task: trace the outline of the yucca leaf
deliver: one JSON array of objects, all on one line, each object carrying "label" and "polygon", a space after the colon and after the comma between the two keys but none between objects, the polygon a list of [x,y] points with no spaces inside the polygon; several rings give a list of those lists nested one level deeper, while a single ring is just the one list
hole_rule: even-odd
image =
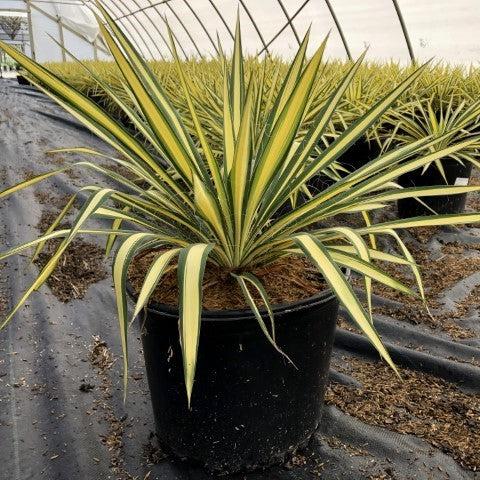
[{"label": "yucca leaf", "polygon": [[[270,186],[271,196],[265,204],[263,215],[258,218],[260,224],[272,213],[272,207],[284,191],[285,187],[291,179],[295,177],[298,172],[300,167],[306,166],[312,152],[318,143],[328,124],[345,91],[351,82],[362,62],[365,54],[363,54],[355,63],[340,84],[332,94],[320,112],[299,146],[292,155],[290,160],[284,165],[282,175]],[[282,198],[283,202],[286,199]]]},{"label": "yucca leaf", "polygon": [[341,303],[386,362],[397,372],[397,370],[387,351],[383,345],[368,316],[344,275],[335,263],[325,247],[316,239],[311,235],[306,233],[295,235],[294,239],[306,255],[319,270],[332,290],[333,290]]},{"label": "yucca leaf", "polygon": [[[277,344],[275,338],[274,318],[272,309],[265,290],[260,281],[252,274],[234,274],[230,274],[237,280],[247,303],[255,316],[263,333],[272,346],[292,364],[296,368],[295,364],[290,358]],[[272,334],[270,334],[253,296],[248,287],[247,282],[257,290],[261,297],[269,316],[272,327]]]},{"label": "yucca leaf", "polygon": [[217,237],[222,246],[222,253],[227,264],[233,265],[233,250],[231,247],[231,243],[225,234],[221,213],[218,209],[218,205],[213,196],[206,188],[202,181],[198,177],[194,177],[194,188],[195,204],[199,213],[200,213]]},{"label": "yucca leaf", "polygon": [[[378,120],[380,117],[422,74],[428,64],[425,64],[416,70],[406,79],[381,100],[366,113],[357,120],[340,135],[322,154],[321,159],[325,167],[328,162],[334,161],[354,142],[370,128],[374,122]],[[317,172],[317,165],[313,164],[307,167],[297,180],[293,183],[292,188],[296,188]]]},{"label": "yucca leaf", "polygon": [[[108,257],[110,254],[118,237],[116,234],[112,234],[108,236],[105,247],[105,257]],[[116,230],[120,228],[124,220],[123,218],[115,218],[112,223],[112,230]],[[130,212],[131,207],[127,206],[123,208],[123,212],[126,213]]]},{"label": "yucca leaf", "polygon": [[239,10],[237,13],[236,27],[234,41],[234,49],[232,61],[232,72],[230,80],[230,96],[232,104],[231,111],[232,111],[233,129],[235,136],[238,136],[242,117],[245,94],[244,64],[243,57]]},{"label": "yucca leaf", "polygon": [[80,211],[64,239],[60,244],[55,252],[45,265],[33,283],[22,296],[15,306],[0,325],[0,330],[4,328],[33,292],[37,290],[49,277],[55,268],[60,258],[78,232],[83,224],[101,204],[105,202],[112,193],[112,189],[102,189],[97,192],[93,193],[89,199],[84,205]]},{"label": "yucca leaf", "polygon": [[[54,231],[60,223],[65,217],[67,215],[74,204],[77,198],[77,194],[73,194],[70,198],[62,210],[49,227],[43,234],[48,234]],[[32,257],[32,262],[35,260],[43,249],[45,242],[42,242],[38,244]]]},{"label": "yucca leaf", "polygon": [[372,225],[372,226],[359,229],[358,231],[363,234],[378,233],[382,233],[388,230],[393,230],[409,228],[454,225],[476,223],[480,223],[480,213],[467,213],[465,214],[438,214],[434,216],[425,216],[413,217],[408,219],[398,220],[394,220],[387,222]]},{"label": "yucca leaf", "polygon": [[228,178],[234,162],[234,157],[236,136],[234,128],[232,113],[231,101],[229,88],[230,84],[226,66],[225,64],[223,74],[224,93],[223,104],[223,148],[225,177]]},{"label": "yucca leaf", "polygon": [[[369,250],[369,254],[372,259],[387,262],[410,266],[416,264],[414,260],[411,261],[397,255],[395,255],[371,248]],[[356,253],[357,251],[354,247],[345,245],[328,245],[327,249],[334,251],[338,251],[350,254],[351,255]]]},{"label": "yucca leaf", "polygon": [[[338,205],[342,203],[346,206],[349,200],[353,199],[361,210],[362,203],[368,203],[368,200],[357,201],[359,197],[380,187],[404,173],[411,171],[435,159],[459,150],[471,144],[476,139],[471,139],[443,149],[416,159],[405,162],[373,177],[362,181],[357,185],[350,185],[350,188],[334,196],[333,191],[339,189],[340,186],[335,185],[315,197],[294,211],[288,214],[275,224],[268,233],[268,238],[273,234],[280,230],[287,232],[292,232],[312,223],[320,220],[321,216],[326,214],[333,215],[339,213],[342,209]],[[329,201],[329,197],[335,198]],[[331,206],[330,210],[326,209]]]},{"label": "yucca leaf", "polygon": [[[71,228],[58,230],[42,235],[35,239],[16,246],[3,252],[0,252],[0,261],[12,256],[23,252],[23,251],[36,246],[41,243],[54,239],[67,237],[71,233]],[[121,230],[101,229],[81,229],[76,233],[80,235],[86,234],[91,235],[108,235],[113,234],[121,236],[128,236],[136,232],[133,230],[127,230],[123,229]]]},{"label": "yucca leaf", "polygon": [[[109,96],[113,102],[117,104],[121,110],[125,113],[134,126],[150,143],[154,144],[156,148],[162,148],[155,137],[149,125],[144,122],[137,112],[140,108],[137,108],[137,111],[132,108],[115,93],[112,88],[97,75],[93,69],[89,68],[87,64],[80,61],[76,56],[53,37],[49,35],[52,40],[76,62],[79,67],[85,69],[88,73]],[[128,93],[130,98],[135,102],[135,98],[127,88],[124,89]]]},{"label": "yucca leaf", "polygon": [[364,276],[379,282],[380,283],[405,294],[412,296],[417,296],[417,294],[410,288],[383,272],[378,268],[374,266],[371,262],[362,260],[362,259],[350,254],[338,252],[333,249],[328,249],[330,255],[333,261],[338,264],[350,269],[356,271]]},{"label": "yucca leaf", "polygon": [[233,166],[230,176],[230,181],[232,196],[234,222],[236,235],[235,239],[236,255],[238,261],[242,238],[241,235],[245,215],[244,202],[245,197],[248,193],[248,182],[251,164],[250,164],[252,153],[251,120],[253,113],[253,89],[251,83],[248,89],[246,102],[244,108],[235,148]]},{"label": "yucca leaf", "polygon": [[369,202],[377,201],[388,202],[408,198],[425,197],[463,194],[476,192],[480,191],[480,186],[466,186],[444,185],[438,186],[414,187],[403,188],[394,192],[388,191],[368,198]]},{"label": "yucca leaf", "polygon": [[428,312],[428,307],[426,299],[425,294],[423,283],[419,266],[415,263],[414,258],[405,244],[396,231],[392,229],[388,229],[382,233],[384,233],[391,236],[395,239],[401,250],[404,256],[411,264],[410,266],[417,284],[419,291],[421,297]]},{"label": "yucca leaf", "polygon": [[161,87],[149,68],[122,31],[113,20],[106,10],[97,1],[97,5],[105,18],[114,35],[114,38],[99,18],[99,25],[103,35],[124,77],[154,132],[161,141],[163,148],[168,155],[169,162],[186,181],[191,181],[194,172],[206,179],[205,173],[198,155],[195,151],[193,144],[185,128],[168,98],[163,92]]},{"label": "yucca leaf", "polygon": [[[275,125],[288,100],[291,96],[298,83],[305,62],[305,58],[310,36],[310,27],[309,27],[290,66],[284,81],[276,99],[274,107],[272,109],[272,118],[266,123],[272,125],[272,128]],[[276,75],[273,81],[275,86],[278,77],[276,72]],[[321,47],[323,49],[328,37],[326,37]]]},{"label": "yucca leaf", "polygon": [[136,155],[157,173],[163,172],[160,165],[156,162],[140,143],[90,100],[60,79],[16,49],[0,41],[0,48],[13,58],[38,80],[30,79],[38,88],[69,112],[81,121],[102,139],[126,155]]},{"label": "yucca leaf", "polygon": [[[218,212],[218,207],[226,212],[229,208],[229,201],[227,197],[227,192],[223,180],[219,166],[213,154],[198,117],[192,100],[182,66],[178,57],[174,40],[169,28],[171,47],[176,63],[184,94],[187,101],[188,107],[194,123],[196,133],[199,139],[202,150],[206,158],[209,169],[212,176],[216,192],[219,198],[219,205],[214,207]],[[232,227],[228,220],[230,220],[229,215],[223,215],[227,222],[226,226],[232,233]],[[198,182],[201,181],[198,176],[194,176],[198,190]],[[222,224],[221,217],[217,217],[217,223]],[[206,191],[208,187],[202,189]],[[223,233],[223,227],[221,229]]]},{"label": "yucca leaf", "polygon": [[[361,236],[352,229],[347,227],[333,227],[324,231],[327,233],[332,232],[340,235],[352,244],[361,260],[368,264],[370,261],[370,257],[369,248]],[[372,301],[371,296],[372,292],[371,277],[367,275],[364,275],[364,282],[370,320],[372,323]]]},{"label": "yucca leaf", "polygon": [[[369,212],[365,211],[362,211],[361,213],[366,225],[366,226],[370,226],[372,223],[371,218]],[[376,249],[377,247],[376,239],[374,234],[370,234],[372,235],[369,235],[369,240],[371,245],[373,249]]]},{"label": "yucca leaf", "polygon": [[184,369],[184,373],[188,404],[190,409],[190,406],[197,360],[197,353],[200,334],[202,305],[202,284],[206,261],[209,254],[213,246],[206,244],[195,244],[185,248],[180,251],[177,270],[178,274],[180,321],[180,341],[182,349]]},{"label": "yucca leaf", "polygon": [[258,204],[261,195],[278,168],[288,151],[295,136],[304,112],[322,57],[325,45],[321,45],[306,67],[287,100],[271,133],[265,146],[259,153],[258,163],[256,165],[253,177],[251,189],[251,210]]},{"label": "yucca leaf", "polygon": [[[137,254],[150,242],[155,239],[155,235],[148,233],[134,233],[123,241],[115,256],[113,264],[113,277],[117,308],[117,312],[120,329],[120,333],[123,357],[123,371],[124,399],[126,399],[126,395],[128,382],[128,334],[127,301],[126,284],[128,271],[132,258]],[[156,240],[160,241],[160,237]]]},{"label": "yucca leaf", "polygon": [[169,264],[180,251],[180,249],[170,249],[172,250],[162,251],[156,256],[151,265],[143,282],[142,287],[138,296],[134,313],[132,317],[132,322],[138,315],[144,306],[147,305],[151,295],[160,281]]},{"label": "yucca leaf", "polygon": [[6,197],[23,189],[34,185],[52,176],[57,175],[66,171],[71,167],[59,169],[38,175],[24,181],[6,189],[0,192],[0,199]]}]

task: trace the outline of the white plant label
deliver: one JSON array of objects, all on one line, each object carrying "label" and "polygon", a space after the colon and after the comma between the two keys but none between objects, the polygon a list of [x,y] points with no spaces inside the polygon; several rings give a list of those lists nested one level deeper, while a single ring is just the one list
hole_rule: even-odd
[{"label": "white plant label", "polygon": [[455,181],[455,185],[458,186],[467,186],[468,184],[469,178],[461,177],[457,177]]}]

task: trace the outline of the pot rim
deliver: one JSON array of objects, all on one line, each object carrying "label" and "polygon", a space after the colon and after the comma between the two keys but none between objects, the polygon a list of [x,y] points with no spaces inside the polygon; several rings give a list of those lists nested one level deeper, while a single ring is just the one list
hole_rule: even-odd
[{"label": "pot rim", "polygon": [[[276,317],[284,315],[288,313],[301,311],[325,304],[337,298],[335,294],[329,286],[326,289],[308,298],[290,303],[272,305],[272,311]],[[201,321],[235,321],[251,319],[255,319],[255,315],[250,308],[240,309],[212,310],[202,309]],[[170,317],[179,318],[179,308],[173,306],[154,302],[145,307],[148,313]],[[134,291],[131,283],[127,280],[126,290],[131,299],[135,301],[138,296]],[[268,312],[264,307],[258,310],[262,316],[268,316]],[[347,278],[351,277],[349,270],[344,273]]]}]

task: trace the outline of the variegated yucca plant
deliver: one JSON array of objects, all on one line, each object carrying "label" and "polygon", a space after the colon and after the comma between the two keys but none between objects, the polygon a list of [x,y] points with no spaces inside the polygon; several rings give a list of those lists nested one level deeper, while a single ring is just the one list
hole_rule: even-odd
[{"label": "variegated yucca plant", "polygon": [[[392,145],[397,146],[407,145],[425,137],[439,138],[438,142],[428,147],[428,151],[432,152],[446,148],[457,143],[477,137],[477,141],[472,142],[460,150],[449,154],[448,157],[464,165],[470,163],[479,168],[480,164],[478,159],[480,154],[480,141],[477,135],[480,128],[480,101],[459,100],[452,94],[446,97],[437,94],[433,94],[428,98],[422,98],[406,102],[386,114],[379,129],[383,138],[383,149],[388,150]],[[433,162],[423,165],[422,174],[426,172],[430,165],[436,167],[444,179],[448,183],[441,158]]]},{"label": "variegated yucca plant", "polygon": [[[74,195],[49,230],[43,236],[1,253],[0,260],[35,246],[35,256],[49,239],[63,238],[58,248],[1,326],[5,327],[27,298],[48,279],[59,259],[77,235],[104,235],[108,254],[118,242],[113,262],[113,274],[126,372],[128,365],[127,335],[129,323],[126,288],[129,265],[142,250],[157,250],[137,299],[133,318],[144,308],[167,268],[177,268],[179,291],[179,323],[186,389],[189,401],[193,387],[202,313],[202,277],[211,264],[226,270],[236,279],[263,332],[277,350],[273,329],[268,328],[265,319],[275,320],[264,287],[251,271],[285,256],[304,255],[316,266],[336,296],[382,356],[395,369],[373,325],[371,311],[371,282],[375,280],[406,294],[424,296],[419,269],[397,232],[401,228],[480,222],[480,214],[431,216],[373,224],[369,214],[400,198],[471,192],[480,187],[441,187],[402,189],[394,182],[399,175],[462,150],[478,139],[470,139],[418,156],[439,140],[426,137],[395,149],[360,168],[286,213],[278,214],[280,207],[312,177],[326,171],[423,73],[422,66],[350,124],[328,147],[315,150],[364,57],[351,65],[304,129],[304,120],[314,102],[325,41],[309,60],[306,56],[308,34],[277,89],[268,89],[262,73],[269,60],[265,59],[257,74],[245,75],[240,31],[238,22],[232,59],[221,55],[219,62],[223,88],[219,111],[222,139],[220,156],[213,152],[205,122],[206,111],[197,112],[188,77],[171,41],[179,81],[187,112],[178,111],[156,76],[121,30],[99,3],[105,21],[98,24],[123,77],[122,85],[133,107],[105,83],[101,85],[130,120],[142,137],[133,135],[98,106],[59,77],[2,42],[0,46],[23,66],[36,85],[120,154],[111,160],[142,180],[136,183],[108,168],[86,160],[38,176],[0,193],[1,198],[72,168],[90,168],[118,183],[121,187],[86,185],[78,191],[89,195],[69,228],[57,228],[76,200]],[[409,266],[418,283],[418,293],[375,266],[377,260]],[[353,270],[363,278],[368,301],[364,308],[343,272]],[[359,229],[336,219],[337,215],[363,213],[366,225]],[[398,245],[398,254],[383,252],[375,238],[380,235],[391,236]],[[104,158],[109,156],[86,146],[61,150]],[[87,221],[93,217],[110,220],[111,228],[88,228]],[[184,119],[188,115],[195,131],[191,135]],[[262,298],[263,312],[255,298]]]}]

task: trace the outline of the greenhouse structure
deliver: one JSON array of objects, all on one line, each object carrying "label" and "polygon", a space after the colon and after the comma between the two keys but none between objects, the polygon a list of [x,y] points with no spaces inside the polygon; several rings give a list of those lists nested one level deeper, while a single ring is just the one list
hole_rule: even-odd
[{"label": "greenhouse structure", "polygon": [[480,8],[475,0],[363,0],[0,0],[0,480],[135,480],[208,480],[473,480],[480,479]]}]

